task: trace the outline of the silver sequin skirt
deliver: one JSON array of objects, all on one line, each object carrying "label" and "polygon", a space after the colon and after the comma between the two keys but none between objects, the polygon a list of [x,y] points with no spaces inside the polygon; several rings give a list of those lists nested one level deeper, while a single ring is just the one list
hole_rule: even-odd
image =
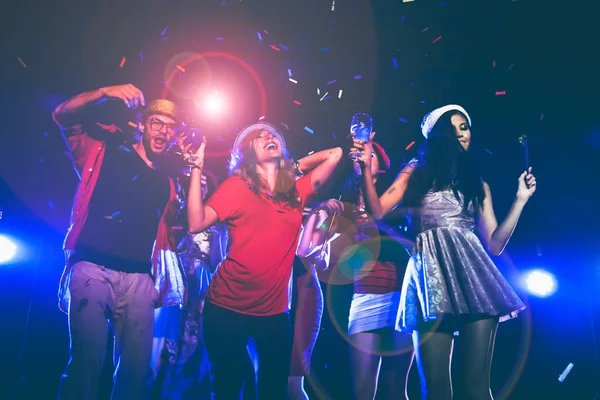
[{"label": "silver sequin skirt", "polygon": [[469,229],[444,227],[431,229],[419,234],[410,260],[404,278],[396,327],[399,331],[410,333],[422,323],[440,319],[475,316],[480,317],[497,317],[501,322],[514,317],[525,308],[524,304],[497,268],[483,247],[478,237]]}]

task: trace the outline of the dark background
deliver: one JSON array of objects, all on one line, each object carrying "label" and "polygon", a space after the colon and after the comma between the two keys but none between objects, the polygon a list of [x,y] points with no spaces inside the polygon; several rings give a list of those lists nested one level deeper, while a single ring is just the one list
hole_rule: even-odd
[{"label": "dark background", "polygon": [[[134,1],[21,1],[4,4],[0,15],[2,71],[0,158],[0,232],[19,241],[19,256],[13,263],[0,266],[0,299],[4,307],[1,332],[0,397],[10,399],[55,399],[59,380],[68,358],[67,318],[56,307],[56,290],[63,264],[61,242],[67,229],[71,203],[77,181],[59,132],[50,117],[53,107],[76,93],[114,84],[132,83],[143,90],[148,100],[162,95],[167,75],[186,58],[179,53],[205,54],[205,61],[192,61],[173,80],[165,96],[180,103],[191,119],[208,134],[209,168],[224,178],[227,153],[237,130],[263,116],[282,127],[294,156],[337,145],[347,145],[345,138],[352,113],[358,110],[372,113],[378,141],[386,147],[396,170],[417,146],[404,150],[410,142],[422,143],[419,126],[425,113],[448,102],[464,105],[473,119],[473,135],[481,147],[498,217],[503,218],[516,192],[516,179],[523,168],[523,150],[516,139],[524,133],[529,137],[530,157],[539,186],[498,266],[518,288],[520,272],[538,266],[556,274],[560,290],[551,298],[537,299],[520,292],[530,305],[521,318],[500,325],[491,385],[497,398],[526,399],[592,399],[598,380],[597,350],[591,322],[598,313],[600,282],[597,202],[600,131],[595,10],[565,2],[519,1],[351,1],[337,0],[334,12],[330,1],[227,1],[158,0]],[[331,314],[325,317],[314,357],[311,384],[323,399],[348,399],[350,387],[346,343],[331,322]],[[195,90],[220,90],[230,103],[226,115],[211,119],[193,105]],[[348,287],[332,287],[336,314],[344,325],[347,318]],[[128,131],[127,122],[136,120],[134,114],[115,103],[106,105],[105,112]],[[576,366],[562,385],[556,379],[570,361]],[[261,102],[261,85],[266,103]]]}]

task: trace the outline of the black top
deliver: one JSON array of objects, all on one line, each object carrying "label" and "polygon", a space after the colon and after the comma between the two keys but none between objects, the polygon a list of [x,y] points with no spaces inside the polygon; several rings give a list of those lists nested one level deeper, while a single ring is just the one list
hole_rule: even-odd
[{"label": "black top", "polygon": [[115,270],[132,273],[149,273],[151,268],[151,256],[160,218],[169,200],[169,181],[165,174],[149,167],[133,149],[121,147],[117,148],[108,147],[106,151],[96,186],[90,202],[88,216],[77,243],[72,261],[88,261]]}]

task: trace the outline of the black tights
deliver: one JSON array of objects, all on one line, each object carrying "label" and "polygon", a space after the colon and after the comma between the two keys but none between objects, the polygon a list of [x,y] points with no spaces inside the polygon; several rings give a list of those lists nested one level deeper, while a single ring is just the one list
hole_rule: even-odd
[{"label": "black tights", "polygon": [[[495,339],[498,323],[497,319],[488,318],[459,324],[460,341],[459,350],[460,365],[459,380],[460,399],[471,400],[489,400],[493,399],[490,388],[490,373]],[[422,398],[429,400],[451,400],[453,396],[453,388],[451,378],[451,366],[454,338],[453,333],[455,325],[447,323],[434,321],[419,331],[413,333],[413,339],[416,358],[420,376]]]}]

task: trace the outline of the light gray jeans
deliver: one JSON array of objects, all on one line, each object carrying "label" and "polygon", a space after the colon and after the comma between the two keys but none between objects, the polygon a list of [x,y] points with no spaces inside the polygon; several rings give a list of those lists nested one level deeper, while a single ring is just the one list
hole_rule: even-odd
[{"label": "light gray jeans", "polygon": [[66,372],[62,378],[60,400],[96,400],[107,351],[108,330],[110,325],[115,340],[114,351],[114,362],[116,366],[112,396],[113,400],[134,400],[146,398],[147,392],[145,387],[149,374],[149,368],[152,349],[154,314],[154,305],[159,295],[149,274],[119,272],[89,262],[81,261],[72,266],[69,288],[71,295],[68,314],[70,337],[70,360]]}]

